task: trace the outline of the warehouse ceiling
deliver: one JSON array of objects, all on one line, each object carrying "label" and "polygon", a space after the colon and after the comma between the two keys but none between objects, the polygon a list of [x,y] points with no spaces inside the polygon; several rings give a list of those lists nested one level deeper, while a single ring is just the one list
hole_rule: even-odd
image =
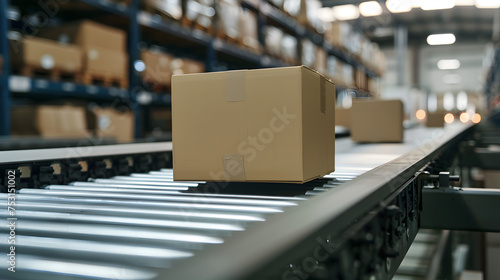
[{"label": "warehouse ceiling", "polygon": [[[474,6],[456,6],[450,9],[425,11],[419,8],[413,8],[410,12],[400,13],[392,13],[388,11],[384,1],[377,1],[382,5],[383,12],[380,16],[366,17],[361,16],[357,19],[351,21],[356,28],[366,33],[370,39],[383,45],[388,44],[392,44],[394,39],[394,31],[397,26],[406,26],[408,30],[409,43],[425,44],[427,35],[441,33],[453,33],[457,38],[457,42],[484,42],[491,41],[493,37],[493,33],[499,33],[498,29],[494,32],[494,17],[500,15],[500,9],[479,9]],[[329,7],[347,4],[359,4],[365,1],[331,0],[323,0],[322,2],[324,7]]]}]

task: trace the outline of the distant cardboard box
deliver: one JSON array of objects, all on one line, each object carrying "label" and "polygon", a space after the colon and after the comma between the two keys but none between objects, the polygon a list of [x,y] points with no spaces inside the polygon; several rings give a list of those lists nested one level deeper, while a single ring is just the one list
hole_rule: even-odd
[{"label": "distant cardboard box", "polygon": [[134,114],[130,111],[127,110],[123,111],[116,110],[113,108],[105,108],[95,106],[97,107],[92,108],[87,116],[89,127],[96,135],[98,138],[105,137],[113,137],[119,142],[124,143],[133,141],[134,137]]},{"label": "distant cardboard box", "polygon": [[175,180],[261,182],[286,182],[301,183],[317,178],[334,171],[335,123],[335,85],[316,72],[304,66],[282,68],[223,72],[183,75],[174,75],[172,81],[173,158]]},{"label": "distant cardboard box", "polygon": [[335,125],[338,126],[342,126],[348,128],[350,127],[350,121],[351,123],[350,117],[351,119],[350,113],[351,115],[351,109],[349,108],[337,108],[339,107],[335,108]]},{"label": "distant cardboard box", "polygon": [[353,101],[351,112],[351,125],[350,130],[352,140],[356,142],[403,142],[403,103],[399,100],[365,100],[357,99]]},{"label": "distant cardboard box", "polygon": [[447,112],[441,111],[437,111],[435,112],[427,112],[426,119],[426,126],[429,127],[444,127],[445,124],[444,117],[446,113]]},{"label": "distant cardboard box", "polygon": [[63,105],[65,106],[48,105],[32,106],[23,106],[13,107],[11,111],[11,126],[13,135],[38,135],[44,138],[54,139],[57,138],[83,138],[88,136],[85,114],[85,108],[78,106]]}]

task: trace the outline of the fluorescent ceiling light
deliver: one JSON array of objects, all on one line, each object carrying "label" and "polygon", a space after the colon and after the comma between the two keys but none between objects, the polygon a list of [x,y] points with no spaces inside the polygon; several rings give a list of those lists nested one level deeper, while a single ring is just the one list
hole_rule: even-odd
[{"label": "fluorescent ceiling light", "polygon": [[456,74],[446,74],[448,75],[444,75],[442,81],[443,79],[443,83],[448,84],[456,84],[460,83],[461,79],[460,75]]},{"label": "fluorescent ceiling light", "polygon": [[451,111],[453,108],[454,110],[455,104],[454,95],[450,92],[446,92],[443,97],[443,108],[448,111]]},{"label": "fluorescent ceiling light", "polygon": [[456,39],[453,33],[445,33],[443,34],[433,34],[428,36],[427,39],[427,43],[430,45],[447,45],[455,43]]},{"label": "fluorescent ceiling light", "polygon": [[350,4],[346,5],[342,5],[333,7],[333,13],[334,15],[337,20],[349,20],[356,19],[358,18],[360,13],[358,7],[354,5]]},{"label": "fluorescent ceiling light", "polygon": [[500,8],[500,0],[476,0],[475,3],[475,5],[477,8],[490,9]]},{"label": "fluorescent ceiling light", "polygon": [[421,3],[421,9],[424,10],[432,10],[449,9],[453,8],[455,5],[455,0],[422,0]]},{"label": "fluorescent ceiling light", "polygon": [[475,0],[455,0],[455,6],[474,6],[475,4]]},{"label": "fluorescent ceiling light", "polygon": [[437,64],[437,67],[441,70],[451,70],[458,69],[460,66],[460,61],[456,59],[450,59],[446,60],[439,60]]},{"label": "fluorescent ceiling light", "polygon": [[382,8],[378,2],[376,1],[367,1],[369,2],[364,2],[359,5],[359,10],[360,14],[364,16],[364,17],[377,16],[382,14]]},{"label": "fluorescent ceiling light", "polygon": [[318,18],[325,22],[331,22],[335,21],[335,17],[333,11],[333,9],[329,7],[323,7],[325,8],[320,8],[318,11]]},{"label": "fluorescent ceiling light", "polygon": [[412,2],[409,0],[387,0],[386,2],[386,6],[391,13],[401,13],[408,12],[412,10]]}]

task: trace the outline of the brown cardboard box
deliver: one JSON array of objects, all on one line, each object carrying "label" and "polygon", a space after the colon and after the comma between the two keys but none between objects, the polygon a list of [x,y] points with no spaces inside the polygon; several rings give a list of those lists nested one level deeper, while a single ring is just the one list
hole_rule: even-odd
[{"label": "brown cardboard box", "polygon": [[176,58],[171,61],[170,68],[173,74],[186,74],[199,73],[203,73],[205,70],[205,65],[201,62],[189,59],[183,58]]},{"label": "brown cardboard box", "polygon": [[134,115],[132,111],[119,111],[112,108],[104,108],[96,106],[92,108],[87,116],[89,128],[91,130],[95,133],[97,137],[113,137],[119,142],[131,142],[134,138]]},{"label": "brown cardboard box", "polygon": [[173,158],[175,180],[216,181],[242,181],[289,182],[300,183],[317,178],[334,170],[335,85],[316,72],[303,66],[271,69],[248,70],[185,75],[174,75],[172,81]]},{"label": "brown cardboard box", "polygon": [[125,78],[129,75],[127,74],[128,64],[128,57],[126,53],[124,53],[112,50],[94,47],[90,47],[85,49],[84,56],[84,68],[85,73],[100,75],[109,75],[115,77],[120,77]]},{"label": "brown cardboard box", "polygon": [[325,31],[325,41],[335,46],[345,48],[343,49],[348,49],[349,43],[348,38],[352,31],[352,28],[350,24],[346,22],[333,22],[331,26],[332,27]]},{"label": "brown cardboard box", "polygon": [[11,46],[11,61],[14,69],[26,69],[25,67],[35,70],[42,70],[74,74],[82,72],[82,52],[79,47],[72,45],[62,45],[57,42],[46,39],[29,36],[25,36],[22,40],[14,42]]},{"label": "brown cardboard box", "polygon": [[240,21],[242,10],[240,2],[235,0],[220,0],[215,2],[216,12],[218,16],[218,22],[217,20],[218,30],[219,36],[223,38],[227,36],[228,37],[237,40],[241,38]]},{"label": "brown cardboard box", "polygon": [[158,129],[164,131],[172,131],[172,117],[171,110],[162,108],[163,109],[153,109],[151,112],[151,127],[154,129]]},{"label": "brown cardboard box", "polygon": [[82,138],[88,135],[86,128],[87,127],[85,115],[85,111],[84,107],[66,105],[62,106],[46,105],[41,105],[37,106],[25,106],[13,107],[11,110],[11,119],[12,135],[39,135],[45,138]]},{"label": "brown cardboard box", "polygon": [[258,39],[258,27],[257,16],[254,12],[247,10],[243,10],[240,18],[239,23],[241,34],[242,41],[243,45],[247,47],[256,52],[261,53],[262,49]]},{"label": "brown cardboard box", "polygon": [[484,187],[487,188],[500,188],[500,170],[483,170],[484,178]]},{"label": "brown cardboard box", "polygon": [[348,128],[350,127],[350,119],[351,109],[349,108],[342,108],[336,107],[335,110],[335,125],[338,126],[342,126]]},{"label": "brown cardboard box", "polygon": [[145,81],[150,82],[167,85],[170,85],[171,81],[172,71],[170,65],[173,59],[171,55],[157,51],[146,50],[141,52],[141,60],[145,63],[146,69],[142,72],[142,76]]},{"label": "brown cardboard box", "polygon": [[351,137],[353,141],[360,142],[403,142],[403,128],[402,124],[403,120],[403,103],[399,100],[361,100],[353,100],[351,111]]},{"label": "brown cardboard box", "polygon": [[87,20],[82,21],[55,27],[45,28],[39,30],[39,36],[59,41],[66,41],[77,45],[83,48],[99,48],[112,50],[125,53],[127,51],[126,46],[126,33],[122,30]]},{"label": "brown cardboard box", "polygon": [[326,75],[327,71],[326,70],[326,63],[327,55],[326,51],[322,48],[317,48],[316,53],[316,57],[314,69],[318,71],[320,73],[324,75]]},{"label": "brown cardboard box", "polygon": [[445,111],[437,111],[435,112],[427,112],[426,117],[426,126],[429,127],[444,127],[445,123],[444,121],[444,117],[446,113]]},{"label": "brown cardboard box", "polygon": [[140,1],[146,11],[153,12],[153,11],[163,15],[165,15],[175,20],[179,20],[183,17],[182,6],[182,0],[146,0],[144,1]]}]

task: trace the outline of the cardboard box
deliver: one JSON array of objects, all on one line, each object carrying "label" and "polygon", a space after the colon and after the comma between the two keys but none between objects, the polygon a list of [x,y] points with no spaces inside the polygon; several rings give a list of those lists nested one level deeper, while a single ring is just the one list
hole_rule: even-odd
[{"label": "cardboard box", "polygon": [[335,125],[338,126],[342,126],[348,128],[350,127],[351,115],[350,117],[351,111],[351,109],[349,108],[344,108],[336,107],[335,110]]},{"label": "cardboard box", "polygon": [[173,74],[186,74],[199,73],[203,73],[205,70],[205,65],[201,62],[189,59],[183,58],[176,58],[171,61],[170,68]]},{"label": "cardboard box", "polygon": [[87,20],[68,24],[61,26],[39,29],[39,36],[48,38],[53,40],[75,44],[83,48],[99,48],[111,50],[124,53],[127,52],[126,43],[126,33],[122,30]]},{"label": "cardboard box", "polygon": [[172,71],[170,65],[172,62],[173,58],[171,55],[157,51],[146,50],[141,52],[141,60],[145,63],[146,69],[142,73],[142,78],[146,81],[152,83],[156,83],[164,85],[170,85],[171,81]]},{"label": "cardboard box", "polygon": [[179,20],[183,17],[182,6],[182,0],[145,0],[140,3],[143,4],[146,11],[152,12],[156,12],[159,14],[167,16],[175,20]]},{"label": "cardboard box", "polygon": [[316,72],[304,66],[270,69],[248,70],[173,76],[172,85],[173,150],[174,180],[215,181],[283,182],[303,183],[334,171],[335,121],[334,105],[335,101],[335,85]]},{"label": "cardboard box", "polygon": [[239,24],[241,32],[241,36],[243,45],[255,51],[256,52],[260,53],[262,50],[260,43],[258,39],[258,25],[257,16],[254,12],[247,10],[243,10],[240,17]]},{"label": "cardboard box", "polygon": [[101,75],[108,75],[114,77],[119,77],[125,79],[128,75],[128,57],[126,53],[100,48],[95,47],[91,47],[85,50],[84,57],[84,72],[87,73]]},{"label": "cardboard box", "polygon": [[446,113],[445,111],[438,111],[434,112],[427,112],[426,117],[426,126],[429,127],[444,127],[445,124],[444,117]]},{"label": "cardboard box", "polygon": [[13,41],[11,45],[11,61],[14,69],[20,69],[27,67],[37,70],[54,71],[74,74],[82,72],[82,52],[80,48],[74,45],[63,45],[51,40],[29,36],[27,36],[19,41]]},{"label": "cardboard box", "polygon": [[163,109],[153,109],[151,112],[151,128],[154,130],[168,131],[172,131],[172,117],[171,110],[162,108]]},{"label": "cardboard box", "polygon": [[327,73],[326,67],[327,61],[327,55],[326,51],[322,48],[316,48],[316,58],[314,68],[316,70],[320,73],[324,75],[328,74]]},{"label": "cardboard box", "polygon": [[500,188],[500,170],[483,170],[484,180],[484,187],[487,188]]},{"label": "cardboard box", "polygon": [[403,103],[399,100],[364,100],[354,99],[351,110],[351,125],[350,127],[352,140],[356,142],[403,142]]},{"label": "cardboard box", "polygon": [[89,110],[87,117],[89,130],[92,130],[97,137],[113,137],[119,142],[131,142],[134,138],[134,113],[130,110],[119,111],[112,108],[104,108],[96,106]]},{"label": "cardboard box", "polygon": [[[308,39],[302,39],[301,42],[301,60],[302,64],[309,67],[314,68],[316,64],[316,55],[318,47],[310,40]],[[319,69],[314,69],[317,70]]]},{"label": "cardboard box", "polygon": [[222,37],[226,36],[230,38],[237,39],[241,38],[240,21],[242,10],[241,5],[239,1],[231,0],[220,0],[215,3],[216,10],[218,17],[218,28],[219,36]]},{"label": "cardboard box", "polygon": [[41,105],[37,106],[20,106],[11,108],[11,125],[12,135],[38,135],[44,138],[83,138],[87,136],[87,125],[85,115],[85,111],[84,107],[66,105],[62,106],[48,105]]}]

